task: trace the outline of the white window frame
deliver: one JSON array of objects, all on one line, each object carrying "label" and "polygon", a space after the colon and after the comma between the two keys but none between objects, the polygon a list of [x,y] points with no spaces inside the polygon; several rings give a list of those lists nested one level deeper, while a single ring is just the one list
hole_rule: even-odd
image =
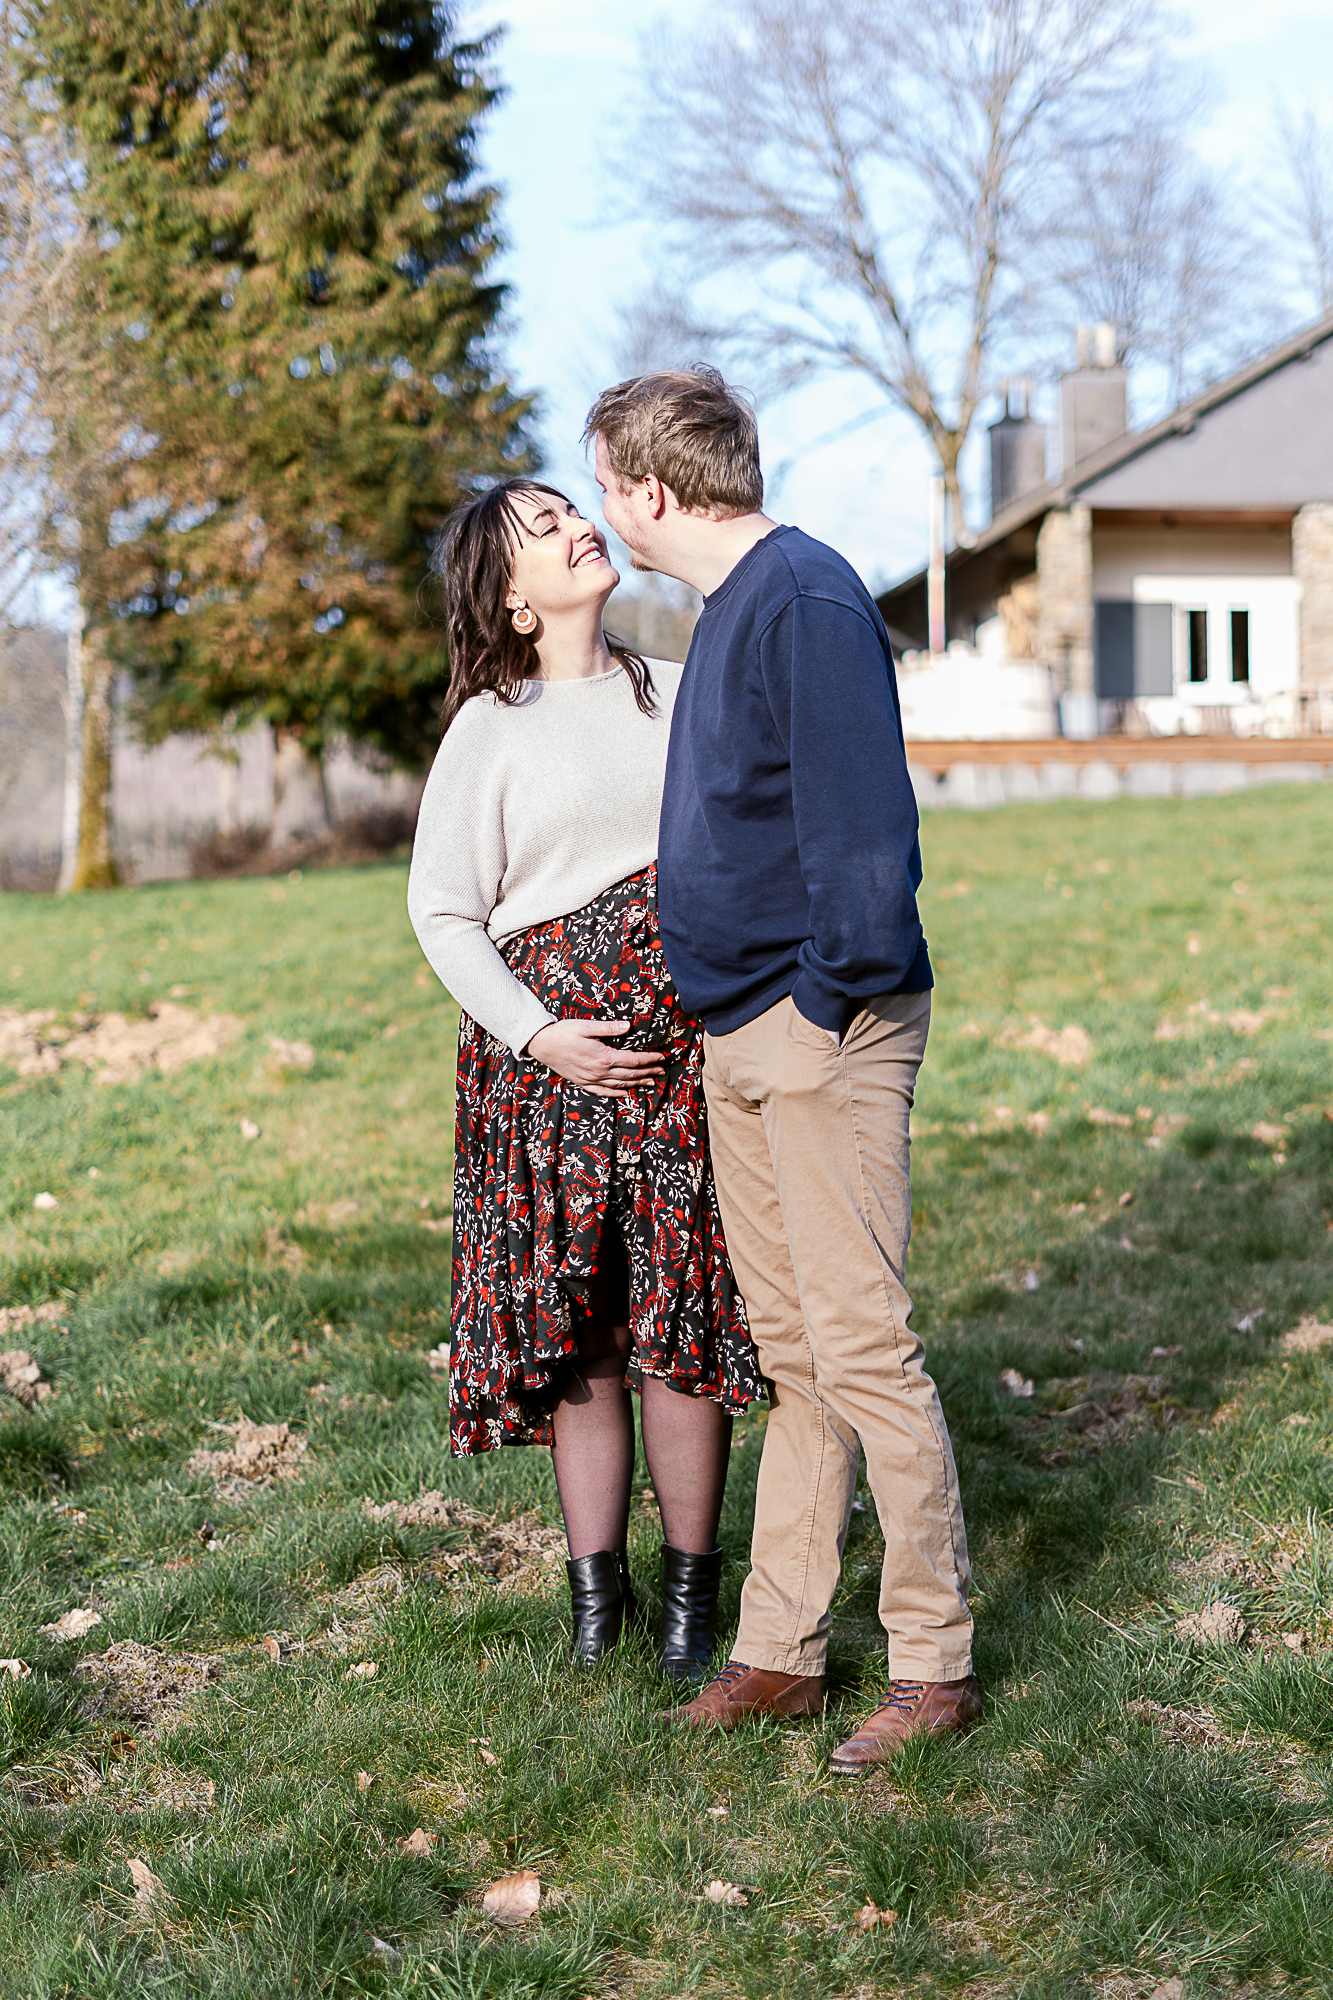
[{"label": "white window frame", "polygon": [[[1173,607],[1173,668],[1176,702],[1197,707],[1238,706],[1289,690],[1299,682],[1299,583],[1292,577],[1220,575],[1140,574],[1132,579],[1132,595],[1135,602],[1170,603]],[[1230,613],[1239,609],[1249,612],[1250,680],[1238,683],[1232,680]],[[1207,615],[1208,677],[1203,683],[1190,681],[1189,611],[1202,609]]]}]

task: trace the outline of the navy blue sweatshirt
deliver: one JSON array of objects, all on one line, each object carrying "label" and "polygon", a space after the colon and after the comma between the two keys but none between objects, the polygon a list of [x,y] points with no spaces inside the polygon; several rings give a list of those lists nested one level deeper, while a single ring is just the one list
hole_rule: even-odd
[{"label": "navy blue sweatshirt", "polygon": [[779,527],[756,545],[705,601],[686,661],[672,724],[659,838],[659,907],[666,962],[684,1007],[716,1035],[741,1027],[790,993],[803,1017],[840,1035],[863,1003],[878,995],[926,990],[934,984],[914,894],[921,878],[917,808],[908,775],[890,644],[877,608],[851,567],[835,551],[791,527]]}]

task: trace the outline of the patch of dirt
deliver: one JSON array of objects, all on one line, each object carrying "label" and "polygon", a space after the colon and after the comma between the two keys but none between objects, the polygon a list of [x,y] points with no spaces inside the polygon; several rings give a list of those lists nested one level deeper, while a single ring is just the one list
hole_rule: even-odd
[{"label": "patch of dirt", "polygon": [[307,1073],[315,1061],[315,1051],[309,1043],[299,1040],[289,1040],[271,1035],[268,1039],[268,1047],[275,1066],[280,1069],[293,1068]]},{"label": "patch of dirt", "polygon": [[1200,1611],[1186,1614],[1175,1625],[1175,1636],[1183,1643],[1208,1649],[1217,1650],[1239,1646],[1245,1638],[1247,1627],[1245,1616],[1237,1606],[1218,1599]]},{"label": "patch of dirt", "polygon": [[223,1052],[243,1033],[245,1023],[231,1013],[201,1018],[193,1009],[170,1002],[155,1002],[145,1019],[131,1019],[119,1013],[74,1015],[72,1027],[60,1023],[55,1009],[0,1009],[0,1062],[13,1067],[21,1078],[53,1074],[67,1063],[82,1062],[100,1084],[134,1083],[150,1070],[169,1075],[196,1061]]},{"label": "patch of dirt", "polygon": [[132,1641],[115,1643],[102,1654],[85,1656],[74,1669],[74,1677],[92,1683],[84,1708],[93,1719],[113,1721],[136,1732],[141,1737],[152,1733],[164,1723],[173,1723],[188,1700],[219,1679],[225,1661],[218,1655],[173,1654]]},{"label": "patch of dirt", "polygon": [[1081,1026],[1069,1025],[1058,1031],[1046,1026],[1037,1016],[1030,1016],[1027,1031],[1020,1030],[1015,1024],[1005,1027],[996,1038],[996,1046],[1031,1049],[1049,1056],[1062,1066],[1084,1067],[1093,1055],[1093,1045],[1087,1032]]},{"label": "patch of dirt", "polygon": [[1280,1014],[1280,1009],[1269,1006],[1256,1011],[1239,1009],[1224,1014],[1213,1008],[1207,1000],[1201,1000],[1186,1008],[1183,1021],[1177,1021],[1169,1016],[1162,1019],[1155,1030],[1155,1040],[1168,1041],[1197,1034],[1206,1027],[1227,1026],[1236,1036],[1252,1036]]},{"label": "patch of dirt", "polygon": [[1281,1351],[1288,1354],[1314,1352],[1333,1345],[1333,1325],[1318,1323],[1313,1316],[1308,1316],[1282,1337],[1278,1344]]},{"label": "patch of dirt", "polygon": [[256,1490],[267,1490],[301,1477],[311,1463],[307,1439],[293,1431],[287,1422],[261,1425],[243,1416],[236,1422],[216,1424],[211,1428],[234,1437],[233,1447],[214,1451],[197,1449],[186,1462],[185,1472],[212,1478],[220,1497],[234,1500]]},{"label": "patch of dirt", "polygon": [[1127,1704],[1128,1712],[1150,1723],[1173,1743],[1194,1747],[1212,1748],[1229,1746],[1232,1740],[1217,1719],[1206,1712],[1194,1714],[1144,1698],[1132,1700]]},{"label": "patch of dirt", "polygon": [[327,1203],[308,1203],[293,1217],[297,1225],[326,1227],[333,1229],[341,1228],[360,1212],[361,1204],[357,1199],[343,1198]]},{"label": "patch of dirt", "polygon": [[1180,1421],[1180,1412],[1172,1403],[1162,1376],[1129,1375],[1115,1380],[1095,1384],[1090,1377],[1053,1378],[1043,1385],[1042,1397],[1051,1406],[1023,1422],[1024,1429],[1050,1442],[1040,1455],[1042,1464],[1054,1468],[1094,1454],[1146,1427],[1165,1429]]},{"label": "patch of dirt", "polygon": [[106,1777],[107,1792],[128,1794],[107,1801],[116,1811],[136,1815],[166,1810],[208,1811],[214,1804],[216,1794],[214,1781],[192,1773],[181,1772],[170,1766],[158,1767],[144,1773],[132,1760],[114,1767]]},{"label": "patch of dirt", "polygon": [[[31,1352],[25,1348],[11,1348],[0,1351],[0,1390],[16,1399],[29,1410],[55,1393],[54,1387]],[[0,1309],[0,1339],[14,1331],[47,1325],[53,1326],[64,1317],[64,1309],[54,1302],[34,1308],[23,1306]]]},{"label": "patch of dirt", "polygon": [[562,1574],[568,1550],[563,1531],[545,1526],[529,1515],[499,1522],[456,1498],[432,1491],[411,1502],[388,1502],[378,1506],[367,1499],[364,1510],[373,1519],[392,1522],[395,1527],[436,1527],[465,1535],[465,1549],[439,1556],[435,1561],[443,1571],[480,1573],[505,1590],[542,1588]]},{"label": "patch of dirt", "polygon": [[266,1264],[271,1268],[281,1268],[296,1273],[307,1267],[308,1259],[304,1249],[285,1238],[282,1224],[274,1224],[266,1230],[264,1238]]}]

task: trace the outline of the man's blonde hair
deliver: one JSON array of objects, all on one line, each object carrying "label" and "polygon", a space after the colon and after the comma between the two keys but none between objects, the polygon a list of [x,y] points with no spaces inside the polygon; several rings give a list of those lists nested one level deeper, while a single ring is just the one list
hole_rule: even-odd
[{"label": "man's blonde hair", "polygon": [[590,410],[583,435],[585,443],[601,435],[611,467],[623,481],[635,481],[651,474],[670,490],[685,511],[734,516],[759,510],[763,497],[757,425],[751,402],[714,368],[701,364],[686,369],[658,371],[632,378],[604,391]]}]

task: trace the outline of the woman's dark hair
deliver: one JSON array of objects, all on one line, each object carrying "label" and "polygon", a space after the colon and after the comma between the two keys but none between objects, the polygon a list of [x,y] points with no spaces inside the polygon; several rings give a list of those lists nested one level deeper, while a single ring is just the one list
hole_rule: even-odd
[{"label": "woman's dark hair", "polygon": [[[444,586],[450,677],[442,712],[442,729],[446,732],[466,700],[488,690],[504,703],[513,703],[539,668],[539,656],[532,636],[515,632],[505,601],[522,524],[514,504],[515,496],[526,493],[546,495],[569,504],[563,492],[533,479],[519,476],[502,480],[457,510],[446,524],[434,558]],[[608,649],[629,675],[639,709],[648,715],[655,711],[655,691],[646,661],[622,642],[607,634]]]}]

